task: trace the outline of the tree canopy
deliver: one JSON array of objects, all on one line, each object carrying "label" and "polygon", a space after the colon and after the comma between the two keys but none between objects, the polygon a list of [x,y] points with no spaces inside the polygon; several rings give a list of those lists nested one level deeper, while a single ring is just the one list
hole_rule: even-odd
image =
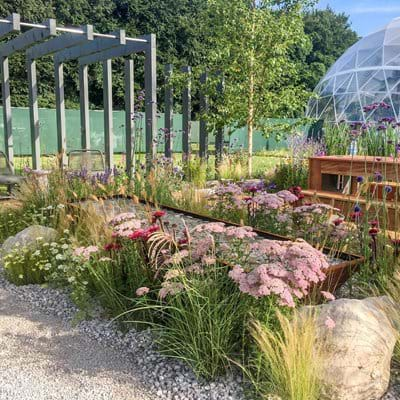
[{"label": "tree canopy", "polygon": [[[3,0],[0,4],[0,16],[4,17],[13,12],[20,12],[22,20],[32,22],[41,22],[47,18],[56,18],[58,25],[80,25],[91,23],[97,32],[107,32],[120,28],[126,29],[128,35],[134,36],[150,33],[157,34],[159,76],[161,84],[164,63],[171,63],[176,66],[189,65],[201,69],[209,65],[212,48],[216,43],[207,35],[214,34],[218,26],[209,26],[205,31],[203,18],[209,6],[214,6],[211,0],[21,0]],[[347,16],[335,13],[330,9],[326,10],[307,12],[298,23],[305,34],[299,46],[294,46],[289,51],[294,55],[287,74],[281,73],[280,80],[264,82],[272,93],[277,93],[282,87],[281,83],[289,83],[298,90],[306,89],[311,90],[327,69],[347,47],[357,40],[357,35],[350,29]],[[19,54],[12,57],[10,64],[12,106],[27,106],[26,68],[24,54]],[[44,107],[54,107],[54,80],[51,56],[38,61],[38,74],[39,106]],[[75,61],[65,64],[65,82],[66,104],[68,108],[76,107],[79,102],[78,71]],[[89,93],[92,108],[102,108],[102,74],[100,65],[92,65],[90,69]],[[123,89],[122,66],[120,62],[113,62],[113,98],[116,109],[123,106]],[[290,12],[299,0],[271,0],[262,2],[284,13]],[[270,43],[276,49],[274,42],[278,34],[284,33],[279,30],[275,33],[267,27],[270,37],[260,31],[259,39]],[[142,87],[142,76],[143,66],[141,58],[137,56],[136,71],[137,85]],[[239,38],[240,26],[231,24],[230,31],[237,42]],[[224,2],[225,13],[233,12],[230,3]],[[265,67],[274,68],[271,62],[266,62]],[[278,27],[272,18],[268,23]],[[297,71],[297,76],[292,73],[292,67]],[[270,106],[278,107],[274,100]],[[267,47],[263,42],[256,46]]]}]

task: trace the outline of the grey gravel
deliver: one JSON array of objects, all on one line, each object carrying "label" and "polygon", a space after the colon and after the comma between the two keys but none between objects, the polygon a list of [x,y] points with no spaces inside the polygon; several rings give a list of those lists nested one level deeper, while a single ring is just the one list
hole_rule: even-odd
[{"label": "grey gravel", "polygon": [[188,366],[158,353],[150,332],[131,330],[125,335],[118,331],[117,326],[109,321],[98,318],[74,323],[78,310],[71,301],[66,291],[33,285],[16,287],[2,277],[0,268],[0,400],[76,400],[126,400],[151,400],[155,399],[182,400],[244,400],[241,376],[228,375],[215,382],[200,382]]}]

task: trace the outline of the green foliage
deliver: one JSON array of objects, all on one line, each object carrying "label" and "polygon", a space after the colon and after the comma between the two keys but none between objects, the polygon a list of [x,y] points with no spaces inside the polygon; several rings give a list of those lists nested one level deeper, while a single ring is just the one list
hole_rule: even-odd
[{"label": "green foliage", "polygon": [[247,303],[225,272],[225,267],[215,267],[206,272],[204,276],[193,276],[189,278],[184,278],[180,281],[184,287],[183,291],[169,298],[164,308],[165,318],[165,324],[161,330],[161,349],[169,355],[183,360],[191,365],[197,375],[211,379],[225,372],[230,364],[230,360],[239,353],[242,342],[243,324],[247,311]]},{"label": "green foliage", "polygon": [[276,184],[279,189],[287,189],[293,186],[307,187],[308,177],[308,166],[307,162],[302,160],[294,163],[294,159],[290,159],[286,161],[282,161],[277,167],[272,177],[272,181]]},{"label": "green foliage", "polygon": [[307,12],[304,16],[304,30],[310,41],[311,45],[307,52],[298,49],[294,54],[295,58],[301,61],[299,64],[299,72],[301,77],[301,81],[308,90],[313,90],[321,78],[339,57],[352,45],[359,39],[355,31],[351,29],[349,17],[343,13],[336,13],[329,7],[324,10],[314,10]]},{"label": "green foliage", "polygon": [[[68,237],[64,236],[60,241],[51,243],[43,242],[43,238],[37,238],[36,246],[24,247],[16,246],[14,250],[4,256],[4,261],[5,275],[7,279],[16,285],[41,284],[49,281],[54,274],[58,276],[61,270],[68,268],[67,265],[71,260],[71,252],[70,243]],[[62,283],[65,285],[65,281]]]}]

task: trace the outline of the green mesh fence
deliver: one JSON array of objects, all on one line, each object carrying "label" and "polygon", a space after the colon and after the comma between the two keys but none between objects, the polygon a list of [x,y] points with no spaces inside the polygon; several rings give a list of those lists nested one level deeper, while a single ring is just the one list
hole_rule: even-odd
[{"label": "green mesh fence", "polygon": [[[12,108],[12,120],[14,144],[14,151],[16,155],[31,155],[29,113],[29,108]],[[56,114],[54,109],[39,109],[41,148],[41,154],[57,154],[57,139]],[[66,110],[67,150],[80,149],[80,110]],[[104,150],[104,128],[103,111],[90,110],[91,149]],[[121,111],[113,111],[114,133],[114,150],[117,154],[125,151],[125,113]],[[286,141],[277,142],[273,137],[266,140],[260,132],[255,132],[253,144],[254,152],[266,150],[273,150],[286,147]],[[230,136],[225,135],[225,142],[233,148],[247,147],[247,128],[235,130]],[[174,115],[174,131],[173,148],[174,152],[181,152],[182,134],[181,130],[182,122],[182,115]],[[144,139],[144,117],[136,121],[137,128],[136,149],[143,152],[145,148]],[[199,142],[199,121],[193,121],[191,141],[193,145]],[[2,111],[0,107],[0,149],[4,149],[4,129]],[[164,124],[164,115],[160,114],[158,121],[158,128],[162,128]],[[163,140],[160,133],[158,144],[159,151],[163,152]],[[209,134],[210,144],[214,144],[214,136]]]}]

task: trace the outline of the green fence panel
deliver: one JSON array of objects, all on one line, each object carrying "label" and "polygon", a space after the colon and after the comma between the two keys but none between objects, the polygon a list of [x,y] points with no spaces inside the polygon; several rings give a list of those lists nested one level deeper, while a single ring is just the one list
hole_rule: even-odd
[{"label": "green fence panel", "polygon": [[[31,155],[29,112],[29,108],[12,108],[12,119],[14,139],[14,151],[16,155]],[[40,130],[41,138],[41,154],[57,154],[57,139],[56,114],[54,109],[39,109]],[[80,149],[80,110],[66,110],[67,150]],[[104,150],[104,128],[103,111],[90,110],[91,148]],[[120,153],[125,151],[125,111],[113,111],[114,133],[114,152]],[[265,138],[261,132],[255,132],[253,144],[254,152],[273,150],[287,147],[286,140],[276,141],[272,135],[269,139]],[[236,130],[229,135],[226,129],[225,140],[231,149],[247,148],[247,127]],[[182,116],[178,114],[174,116],[174,127],[173,152],[182,152]],[[136,148],[140,153],[145,151],[144,115],[136,121]],[[158,120],[158,151],[163,153],[164,147],[162,129],[164,125],[164,115],[160,114]],[[192,121],[192,132],[191,140],[194,145],[199,142],[199,121]],[[4,129],[2,111],[0,107],[0,148],[4,149]],[[209,135],[209,143],[214,145],[214,135]],[[268,120],[268,124],[283,120]]]}]

